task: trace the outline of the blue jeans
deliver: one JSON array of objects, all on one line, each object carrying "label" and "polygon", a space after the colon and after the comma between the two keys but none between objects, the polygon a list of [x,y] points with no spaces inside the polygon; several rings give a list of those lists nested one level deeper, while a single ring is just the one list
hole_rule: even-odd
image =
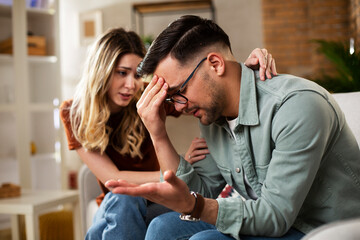
[{"label": "blue jeans", "polygon": [[170,211],[170,210],[160,205],[149,202],[145,199],[140,197],[133,197],[109,192],[107,193],[95,215],[92,226],[89,229],[85,238],[87,240],[111,240],[115,239],[120,240],[144,240],[148,224],[155,217],[162,213]]},{"label": "blue jeans", "polygon": [[[230,236],[222,233],[216,230],[215,226],[201,221],[199,222],[189,222],[180,220],[179,213],[174,212],[170,212],[159,216],[152,220],[148,228],[145,238],[145,240],[211,240],[235,240]],[[264,237],[244,236],[242,235],[240,236],[241,240],[269,240],[273,239],[290,240],[296,240],[300,239],[305,235],[297,230],[292,228],[289,232],[282,237],[278,238]]]}]

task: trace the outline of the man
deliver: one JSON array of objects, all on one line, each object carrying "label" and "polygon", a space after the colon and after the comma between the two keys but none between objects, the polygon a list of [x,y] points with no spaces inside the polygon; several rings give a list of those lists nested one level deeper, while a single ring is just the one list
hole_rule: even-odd
[{"label": "man", "polygon": [[[266,237],[277,237],[281,239],[300,239],[305,233],[327,222],[360,216],[360,151],[340,109],[329,93],[313,82],[290,75],[280,75],[265,81],[260,81],[258,71],[254,71],[237,62],[231,51],[229,38],[221,28],[211,21],[194,16],[183,16],[171,24],[160,34],[152,45],[138,70],[141,75],[155,73],[154,77],[137,104],[138,112],[151,135],[164,177],[165,182],[136,185],[119,180],[107,182],[107,186],[114,188],[113,192],[143,197],[166,206],[179,213],[164,214],[153,220],[148,229],[146,239],[266,239]],[[177,154],[168,137],[165,127],[164,101],[172,102],[178,111],[193,115],[199,119],[201,132],[207,143],[210,153],[205,159],[191,165]],[[246,200],[238,198],[215,199],[226,183],[234,187]],[[189,193],[189,189],[193,191],[199,193]]]}]

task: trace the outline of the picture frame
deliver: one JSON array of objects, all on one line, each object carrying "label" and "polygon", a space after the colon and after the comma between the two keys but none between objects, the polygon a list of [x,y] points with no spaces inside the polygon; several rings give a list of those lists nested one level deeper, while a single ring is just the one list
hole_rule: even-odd
[{"label": "picture frame", "polygon": [[80,13],[79,17],[80,27],[80,44],[83,45],[88,45],[92,43],[100,34],[102,34],[103,29],[102,18],[102,12],[99,10],[93,10],[95,11],[91,11]]}]

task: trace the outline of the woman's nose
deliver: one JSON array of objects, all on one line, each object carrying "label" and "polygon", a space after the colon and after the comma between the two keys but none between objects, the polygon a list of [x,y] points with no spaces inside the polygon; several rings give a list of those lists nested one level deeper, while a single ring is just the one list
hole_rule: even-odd
[{"label": "woman's nose", "polygon": [[135,87],[135,81],[134,77],[128,76],[130,77],[126,78],[125,87],[129,88],[130,89],[136,88]]}]

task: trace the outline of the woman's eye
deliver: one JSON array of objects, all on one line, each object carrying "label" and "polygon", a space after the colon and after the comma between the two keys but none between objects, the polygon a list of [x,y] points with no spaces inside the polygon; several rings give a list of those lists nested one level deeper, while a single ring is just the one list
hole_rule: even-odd
[{"label": "woman's eye", "polygon": [[126,75],[126,72],[124,71],[117,71],[119,75],[124,76]]},{"label": "woman's eye", "polygon": [[134,75],[135,79],[140,79],[142,77],[140,75],[136,74],[135,73],[135,77]]}]

